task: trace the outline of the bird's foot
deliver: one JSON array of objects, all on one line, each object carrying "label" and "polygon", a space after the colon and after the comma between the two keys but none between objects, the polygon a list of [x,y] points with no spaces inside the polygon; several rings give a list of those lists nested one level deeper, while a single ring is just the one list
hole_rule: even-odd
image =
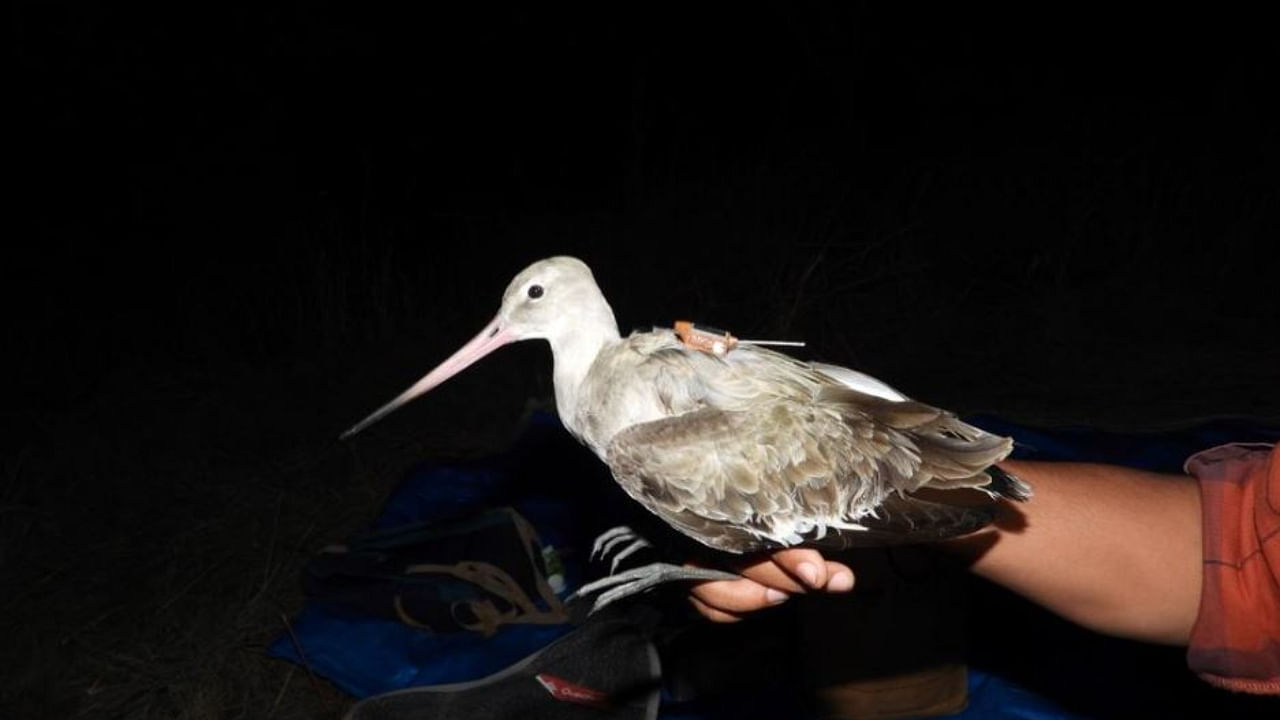
[{"label": "bird's foot", "polygon": [[610,573],[616,573],[620,562],[645,547],[652,547],[649,542],[627,526],[617,526],[602,533],[595,541],[589,559],[594,560],[598,554],[602,560],[609,556],[615,548],[625,545],[611,560]]},{"label": "bird's foot", "polygon": [[590,615],[619,600],[645,591],[665,582],[686,581],[736,580],[741,576],[728,572],[706,568],[682,566],[666,563],[654,563],[647,565],[610,575],[583,586],[570,596],[571,599],[602,591],[593,604]]}]

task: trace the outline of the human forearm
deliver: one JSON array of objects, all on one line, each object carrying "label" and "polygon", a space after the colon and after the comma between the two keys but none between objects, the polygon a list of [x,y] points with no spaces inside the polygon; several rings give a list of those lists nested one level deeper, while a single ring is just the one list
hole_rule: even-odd
[{"label": "human forearm", "polygon": [[966,559],[977,574],[1013,590],[1079,624],[1101,632],[1148,641],[1178,644],[1186,642],[1198,610],[1201,581],[1201,527],[1198,489],[1194,480],[1183,476],[1163,475],[1107,465],[1008,461],[1001,466],[1025,479],[1034,489],[1035,497],[1024,505],[1004,505],[996,527],[940,545]]},{"label": "human forearm", "polygon": [[[1001,466],[1025,479],[1035,489],[1029,503],[1003,504],[995,527],[938,545],[965,560],[977,574],[1013,590],[1079,624],[1104,633],[1148,641],[1181,644],[1187,640],[1198,611],[1201,582],[1201,525],[1198,488],[1194,480],[1184,476],[1163,475],[1107,465],[1008,461]],[[727,621],[781,601],[780,596],[765,597],[769,587],[789,594],[804,586],[792,581],[802,560],[819,565],[825,577],[809,588],[844,591],[852,585],[847,566],[826,562],[811,550],[787,550],[757,561],[744,571],[744,580],[704,583],[693,590],[693,601],[700,611],[712,620]],[[825,580],[838,574],[844,579],[834,587]]]}]

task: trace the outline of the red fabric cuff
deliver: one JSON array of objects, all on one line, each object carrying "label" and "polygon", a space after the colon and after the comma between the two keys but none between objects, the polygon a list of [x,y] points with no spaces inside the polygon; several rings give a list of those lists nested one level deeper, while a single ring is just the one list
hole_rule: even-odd
[{"label": "red fabric cuff", "polygon": [[1189,458],[1184,468],[1198,479],[1202,503],[1204,568],[1199,614],[1191,635],[1187,656],[1188,666],[1210,684],[1232,690],[1262,694],[1280,694],[1280,446],[1232,444],[1206,450]]}]

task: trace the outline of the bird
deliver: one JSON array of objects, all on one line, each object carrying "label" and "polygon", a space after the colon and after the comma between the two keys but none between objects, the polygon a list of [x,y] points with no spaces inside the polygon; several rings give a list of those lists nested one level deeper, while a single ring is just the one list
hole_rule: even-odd
[{"label": "bird", "polygon": [[[711,549],[732,555],[799,546],[846,548],[926,542],[967,534],[992,523],[998,499],[1028,501],[1033,491],[1024,481],[996,466],[1012,452],[1013,440],[973,427],[952,413],[912,399],[881,380],[847,367],[808,361],[752,343],[716,343],[713,350],[687,342],[674,329],[660,327],[622,337],[613,312],[587,264],[576,258],[560,255],[529,264],[508,283],[497,315],[470,341],[403,392],[341,435],[347,439],[504,345],[540,338],[551,345],[556,410],[566,430],[604,462],[627,495],[676,530]],[[714,568],[655,563],[604,578],[581,588],[579,594],[603,591],[593,609],[670,580],[732,579],[738,575]],[[600,537],[596,551],[630,541],[626,554],[647,543],[624,526]],[[973,504],[974,490],[985,502]]]}]

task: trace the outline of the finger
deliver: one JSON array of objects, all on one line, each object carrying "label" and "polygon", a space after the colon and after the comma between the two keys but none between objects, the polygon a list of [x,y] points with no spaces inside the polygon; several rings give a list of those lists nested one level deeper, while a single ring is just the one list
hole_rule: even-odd
[{"label": "finger", "polygon": [[739,622],[742,618],[737,615],[723,611],[699,600],[696,596],[691,595],[689,599],[697,611],[709,620],[713,622],[725,624]]},{"label": "finger", "polygon": [[775,588],[761,584],[746,578],[739,580],[711,581],[696,585],[690,590],[693,596],[708,605],[724,612],[735,613],[751,612],[776,605],[786,601],[789,596]]},{"label": "finger", "polygon": [[793,594],[806,592],[809,588],[806,584],[796,578],[773,560],[768,558],[738,571],[740,575],[761,585],[774,588],[784,592]]},{"label": "finger", "polygon": [[[775,562],[762,562],[742,570],[740,574],[760,584],[778,589],[791,594],[807,592],[808,588]],[[823,572],[819,576],[825,576],[826,584],[823,589],[830,592],[842,593],[851,590],[855,583],[854,574],[848,566],[838,562],[823,561]]]},{"label": "finger", "polygon": [[851,569],[847,566],[839,562],[825,561],[828,580],[825,589],[829,592],[841,593],[851,591],[855,582],[855,578]]},{"label": "finger", "polygon": [[[789,594],[806,592],[808,587],[776,563],[774,554],[762,556],[735,569],[737,573],[760,584],[777,589]],[[691,566],[698,567],[696,563],[686,563]]]},{"label": "finger", "polygon": [[772,557],[774,562],[794,578],[803,581],[808,588],[819,589],[826,587],[828,579],[827,564],[821,554],[815,550],[804,548],[792,548],[775,552]]}]

